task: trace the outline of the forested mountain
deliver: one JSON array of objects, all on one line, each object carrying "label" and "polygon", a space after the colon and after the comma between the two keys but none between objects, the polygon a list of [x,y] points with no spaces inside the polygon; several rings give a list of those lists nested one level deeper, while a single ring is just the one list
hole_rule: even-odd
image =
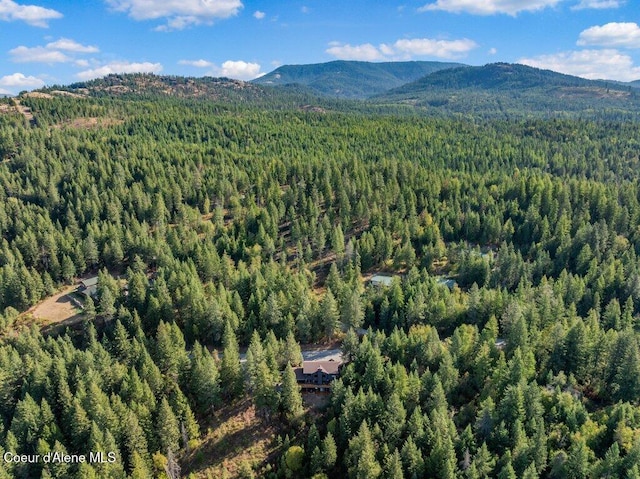
[{"label": "forested mountain", "polygon": [[265,75],[254,80],[253,83],[274,86],[296,84],[307,86],[310,90],[319,95],[341,98],[353,98],[364,99],[418,79],[433,72],[444,69],[463,66],[458,63],[416,61],[404,62],[387,62],[334,61],[326,63],[303,65],[284,65]]},{"label": "forested mountain", "polygon": [[[101,79],[64,86],[55,86],[41,90],[47,94],[57,95],[70,93],[82,96],[153,100],[165,97],[208,100],[234,108],[244,106],[277,109],[329,110],[367,114],[384,114],[420,116],[447,116],[453,114],[471,117],[504,118],[557,117],[599,118],[634,117],[640,109],[640,93],[629,84],[588,80],[520,65],[504,64],[492,64],[481,67],[459,66],[435,62],[373,63],[359,62],[331,62],[326,64],[290,67],[292,77],[300,76],[301,82],[269,86],[269,74],[261,78],[259,83],[207,77],[191,78],[140,74],[110,75]],[[447,65],[454,67],[435,71],[415,81],[371,97],[372,90],[381,89],[390,81],[388,75],[394,74],[397,83],[423,70],[443,68]],[[344,77],[334,71],[337,65],[347,64],[346,76],[349,80],[340,86],[330,79],[319,79],[317,85],[313,83],[315,76],[306,72],[325,72],[341,84]],[[361,100],[333,98],[326,91],[344,86],[350,92],[347,96]],[[302,85],[304,79],[312,83]]]},{"label": "forested mountain", "polygon": [[402,102],[428,109],[432,108],[446,112],[495,116],[505,115],[516,116],[531,114],[557,115],[568,112],[588,114],[598,110],[637,112],[640,107],[640,94],[629,85],[624,85],[616,82],[594,81],[518,64],[495,63],[479,67],[463,67],[439,71],[380,95],[373,100],[380,102]]},{"label": "forested mountain", "polygon": [[[185,99],[197,99],[237,106],[247,105],[287,108],[320,103],[316,94],[302,87],[294,85],[276,89],[268,88],[248,82],[225,78],[203,77],[186,77],[149,74],[112,74],[102,78],[64,86],[56,85],[39,91],[56,96],[73,94],[82,97],[107,97],[125,99],[140,99],[153,100],[167,97]],[[331,101],[326,101],[326,105],[331,105]]]},{"label": "forested mountain", "polygon": [[[79,97],[52,93],[19,97],[31,120],[9,107],[0,113],[0,456],[114,453],[114,462],[0,462],[0,478],[371,478],[640,478],[640,127],[632,119],[429,117],[303,109],[298,102],[240,102],[236,98],[167,94],[158,77],[126,76],[66,88]],[[300,363],[300,344],[331,344],[338,341],[347,363],[328,395],[311,398],[299,392],[292,367]],[[96,297],[86,298],[68,330],[41,330],[31,307],[78,279],[98,275]],[[387,287],[372,287],[365,279],[380,271],[393,278]],[[516,91],[525,78],[516,72],[504,89]],[[105,89],[135,80],[125,96]],[[155,83],[148,93],[136,90],[141,79]]]}]

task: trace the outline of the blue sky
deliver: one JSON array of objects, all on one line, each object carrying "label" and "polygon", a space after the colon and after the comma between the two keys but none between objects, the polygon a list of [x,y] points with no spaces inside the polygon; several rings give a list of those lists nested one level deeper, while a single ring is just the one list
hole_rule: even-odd
[{"label": "blue sky", "polygon": [[195,76],[225,76],[247,80],[268,72],[283,64],[319,63],[338,59],[376,61],[416,60],[456,61],[476,65],[499,61],[518,62],[590,78],[601,78],[628,81],[640,79],[640,0],[423,0],[419,1],[307,0],[300,1],[228,0],[0,0],[0,93],[15,93],[54,84],[66,84],[116,73],[145,71],[163,74]]}]

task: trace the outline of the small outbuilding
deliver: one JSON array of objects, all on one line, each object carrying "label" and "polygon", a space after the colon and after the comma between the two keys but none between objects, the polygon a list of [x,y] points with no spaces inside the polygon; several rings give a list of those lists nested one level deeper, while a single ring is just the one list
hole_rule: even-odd
[{"label": "small outbuilding", "polygon": [[388,287],[392,284],[393,278],[393,276],[384,275],[380,274],[375,274],[377,275],[372,276],[370,280],[369,281],[371,285],[378,287]]},{"label": "small outbuilding", "polygon": [[97,290],[98,276],[94,276],[85,279],[81,281],[80,286],[77,288],[76,292],[80,293],[86,297],[91,297],[93,300],[97,295]]}]

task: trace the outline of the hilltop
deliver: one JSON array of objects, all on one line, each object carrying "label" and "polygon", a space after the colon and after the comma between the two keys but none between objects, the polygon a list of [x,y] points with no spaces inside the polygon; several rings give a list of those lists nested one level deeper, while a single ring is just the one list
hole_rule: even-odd
[{"label": "hilltop", "polygon": [[363,99],[390,90],[434,72],[445,69],[463,66],[459,63],[431,62],[426,61],[388,62],[377,63],[356,61],[334,61],[326,63],[301,65],[284,65],[252,82],[261,85],[279,86],[291,84],[298,84],[306,86],[313,92],[319,95],[340,98]]},{"label": "hilltop", "polygon": [[590,112],[597,110],[639,111],[640,99],[637,92],[628,84],[590,80],[518,64],[496,63],[478,67],[463,67],[439,71],[375,97],[372,101],[380,103],[402,103],[452,113],[493,114],[500,113],[513,115],[540,114],[553,114],[573,112]]}]

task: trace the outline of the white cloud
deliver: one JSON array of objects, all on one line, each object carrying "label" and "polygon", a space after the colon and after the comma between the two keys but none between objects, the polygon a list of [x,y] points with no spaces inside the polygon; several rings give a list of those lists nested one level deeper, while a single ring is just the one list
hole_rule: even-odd
[{"label": "white cloud", "polygon": [[519,63],[539,68],[548,69],[567,74],[578,76],[589,79],[607,79],[621,81],[631,81],[640,79],[640,67],[634,65],[631,57],[614,49],[605,49],[601,50],[591,50],[571,51],[520,59]]},{"label": "white cloud", "polygon": [[243,6],[241,0],[105,0],[114,10],[125,12],[135,20],[152,20],[162,18],[167,18],[167,24],[156,29],[165,31],[183,29],[190,26],[204,24],[212,24],[214,20],[227,18],[236,15]]},{"label": "white cloud", "polygon": [[425,38],[419,39],[402,39],[395,42],[394,47],[396,51],[411,57],[416,56],[433,56],[439,58],[456,58],[462,56],[478,46],[474,41],[468,39],[452,40],[438,40]]},{"label": "white cloud", "polygon": [[261,65],[257,63],[246,62],[241,60],[235,61],[230,60],[226,61],[220,66],[217,65],[212,62],[202,59],[197,60],[180,60],[178,63],[182,65],[186,65],[201,68],[210,68],[206,75],[226,77],[243,80],[248,80],[256,78],[263,75],[261,71]]},{"label": "white cloud", "polygon": [[15,74],[0,77],[0,94],[15,94],[22,90],[38,88],[45,86],[45,82],[39,78],[32,76],[27,76],[21,73],[13,73]]},{"label": "white cloud", "polygon": [[572,10],[593,9],[606,9],[617,8],[621,6],[624,2],[624,0],[581,0],[579,4],[571,7]]},{"label": "white cloud", "polygon": [[10,0],[0,0],[0,20],[9,21],[23,21],[30,25],[44,28],[48,27],[48,21],[54,19],[62,18],[64,16],[58,11],[34,5],[22,5]]},{"label": "white cloud", "polygon": [[110,74],[121,73],[119,74],[130,73],[159,73],[163,68],[160,63],[143,62],[135,63],[125,62],[114,62],[92,69],[81,71],[76,76],[82,80],[88,80],[105,76]]},{"label": "white cloud", "polygon": [[65,38],[60,38],[59,40],[47,44],[46,47],[48,49],[61,50],[79,53],[95,53],[99,51],[98,47],[92,46],[86,46],[79,43],[71,39]]},{"label": "white cloud", "polygon": [[52,64],[53,63],[61,63],[68,62],[72,60],[70,57],[59,51],[55,50],[51,50],[45,47],[34,47],[30,48],[25,46],[20,46],[9,51],[9,53],[12,57],[12,61],[18,63],[36,62]]},{"label": "white cloud", "polygon": [[200,60],[180,60],[178,63],[182,65],[187,65],[199,68],[209,68],[214,66],[215,65],[211,62],[207,61],[203,59],[198,59]]},{"label": "white cloud", "polygon": [[490,48],[488,52],[489,55],[493,55],[497,54],[497,49],[495,48]]},{"label": "white cloud", "polygon": [[629,22],[625,23],[619,23],[614,22],[599,26],[593,26],[581,32],[577,44],[581,46],[594,45],[609,47],[617,47],[640,48],[640,28],[638,24]]},{"label": "white cloud", "polygon": [[527,11],[532,12],[555,6],[563,0],[438,0],[434,3],[429,3],[418,9],[419,12],[439,10],[455,13],[461,13],[463,12],[478,15],[483,15],[506,14],[514,16],[523,11]]},{"label": "white cloud", "polygon": [[73,57],[68,55],[64,52],[75,54],[94,53],[100,50],[94,46],[85,46],[71,39],[65,38],[60,38],[59,40],[49,43],[45,46],[28,47],[24,46],[19,46],[9,51],[13,61],[18,63],[35,62],[51,64],[56,63],[62,63],[74,61]]},{"label": "white cloud", "polygon": [[335,57],[342,60],[351,60],[370,61],[379,60],[384,57],[382,52],[372,44],[368,43],[354,46],[348,44],[333,45],[325,51]]},{"label": "white cloud", "polygon": [[234,61],[228,60],[223,63],[221,68],[216,70],[216,73],[221,76],[226,77],[243,80],[250,80],[258,77],[263,74],[260,70],[261,68],[260,64],[242,61]]},{"label": "white cloud", "polygon": [[401,39],[392,44],[381,44],[377,47],[369,43],[358,45],[343,44],[336,42],[330,43],[326,52],[342,60],[356,60],[365,61],[409,59],[418,56],[427,56],[450,59],[462,57],[468,52],[478,46],[474,41],[468,39],[448,40],[441,40],[425,38],[417,38],[413,39]]},{"label": "white cloud", "polygon": [[302,14],[309,14],[311,11],[311,9],[307,6],[302,6],[300,10]]},{"label": "white cloud", "polygon": [[259,20],[265,18],[266,14],[267,13],[258,10],[254,12],[253,17]]}]

